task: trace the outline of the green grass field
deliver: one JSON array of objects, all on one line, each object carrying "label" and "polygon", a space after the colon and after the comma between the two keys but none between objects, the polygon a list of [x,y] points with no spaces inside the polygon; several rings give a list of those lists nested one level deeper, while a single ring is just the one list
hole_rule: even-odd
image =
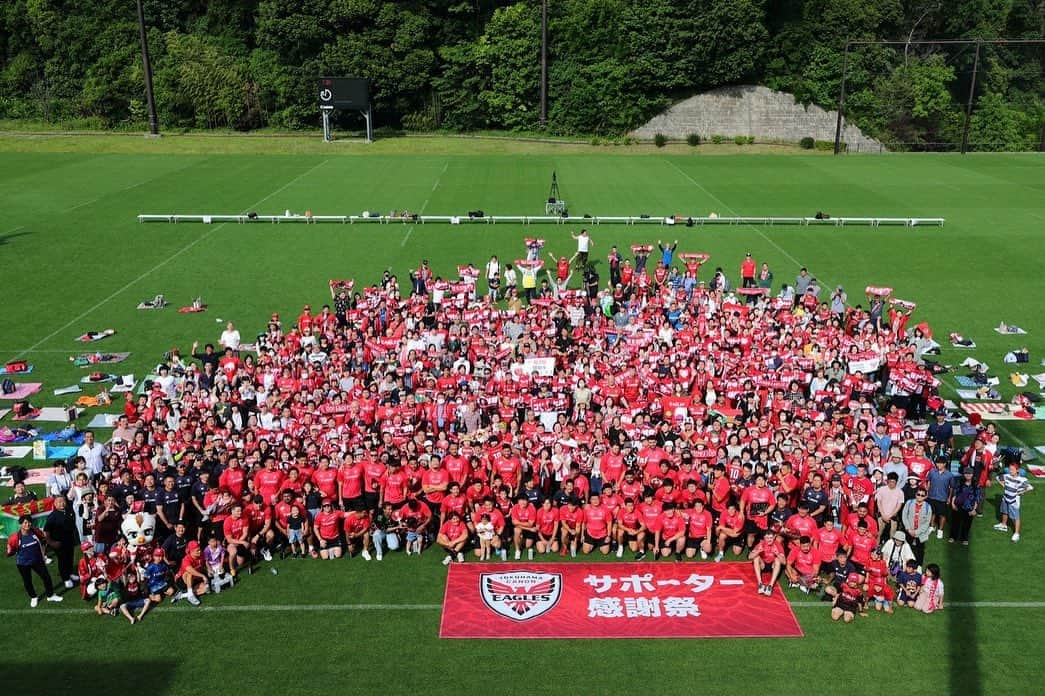
[{"label": "green grass field", "polygon": [[[404,225],[139,225],[137,213],[278,213],[355,214],[365,210],[460,214],[479,207],[491,214],[541,214],[553,169],[573,214],[742,215],[943,216],[945,228],[721,227],[600,226],[591,228],[597,259],[611,246],[679,237],[681,251],[703,251],[735,277],[745,250],[771,265],[777,282],[791,282],[803,263],[828,287],[843,283],[854,302],[865,285],[887,285],[919,304],[916,319],[929,321],[942,342],[954,330],[973,338],[979,347],[970,354],[990,364],[1012,397],[1002,353],[1026,344],[1036,373],[1045,350],[1041,265],[1045,219],[1045,160],[1036,155],[847,156],[764,154],[706,157],[703,149],[606,148],[433,139],[317,147],[313,140],[0,138],[0,247],[6,303],[0,319],[0,361],[25,355],[36,367],[31,380],[45,382],[38,404],[63,404],[51,391],[84,375],[67,360],[85,347],[72,339],[86,330],[114,327],[118,334],[95,347],[134,352],[118,371],[145,374],[169,348],[217,340],[224,320],[234,320],[247,338],[275,311],[293,318],[304,303],[323,304],[330,277],[374,282],[389,265],[403,278],[423,257],[448,276],[459,262],[520,258],[523,236],[542,235],[553,252],[573,253],[568,227]],[[445,569],[434,552],[418,559],[394,555],[378,563],[282,561],[278,577],[264,571],[198,609],[164,606],[138,627],[85,614],[77,596],[30,612],[11,560],[0,569],[0,618],[13,641],[0,660],[5,693],[130,688],[147,693],[192,693],[215,688],[254,693],[346,689],[364,693],[626,693],[767,693],[824,684],[851,693],[1040,693],[1039,643],[1045,632],[1045,504],[1043,487],[1026,499],[1024,540],[1017,545],[991,528],[996,492],[967,549],[931,540],[927,559],[941,563],[949,601],[959,603],[934,616],[876,615],[848,626],[832,624],[827,609],[790,590],[805,639],[713,641],[440,641],[438,605],[444,592]],[[1043,423],[1004,422],[1005,444],[1045,445]],[[139,312],[135,304],[160,292],[174,304],[165,311]],[[1025,327],[1028,336],[1002,337],[990,330],[1002,320]],[[200,294],[210,310],[193,316],[175,313]],[[953,365],[966,355],[947,348],[941,359]],[[953,398],[953,377],[945,376],[944,396]]]}]

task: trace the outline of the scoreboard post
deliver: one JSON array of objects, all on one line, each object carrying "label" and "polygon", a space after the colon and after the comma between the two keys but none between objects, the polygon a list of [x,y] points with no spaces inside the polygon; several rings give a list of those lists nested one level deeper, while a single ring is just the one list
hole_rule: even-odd
[{"label": "scoreboard post", "polygon": [[357,111],[364,117],[366,126],[366,139],[368,143],[373,141],[373,123],[369,89],[369,80],[365,78],[337,77],[319,77],[318,82],[318,92],[319,106],[323,120],[324,142],[331,142],[332,138],[329,121],[331,113],[336,110],[343,111]]}]

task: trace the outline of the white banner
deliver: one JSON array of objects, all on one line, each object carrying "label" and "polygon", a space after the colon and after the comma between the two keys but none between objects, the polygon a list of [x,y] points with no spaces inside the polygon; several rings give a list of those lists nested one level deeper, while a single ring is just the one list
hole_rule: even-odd
[{"label": "white banner", "polygon": [[523,369],[527,374],[548,377],[553,376],[555,371],[555,357],[533,357],[525,359]]},{"label": "white banner", "polygon": [[849,371],[851,374],[858,371],[865,375],[874,372],[880,367],[881,361],[880,356],[866,357],[868,358],[849,360]]}]

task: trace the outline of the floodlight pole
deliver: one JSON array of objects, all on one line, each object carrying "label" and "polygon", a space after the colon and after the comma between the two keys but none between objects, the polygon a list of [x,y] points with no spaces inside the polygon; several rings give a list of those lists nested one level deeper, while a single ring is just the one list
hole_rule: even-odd
[{"label": "floodlight pole", "polygon": [[547,120],[547,44],[548,40],[547,25],[547,0],[542,0],[541,33],[541,66],[540,89],[540,126],[545,127]]},{"label": "floodlight pole", "polygon": [[974,63],[967,103],[960,151],[963,155],[967,153],[972,107],[976,85],[978,66],[982,41],[977,39],[974,57]]},{"label": "floodlight pole", "polygon": [[152,75],[148,47],[142,0],[136,0],[144,73],[150,135],[155,136],[159,135],[157,116],[153,93]]},{"label": "floodlight pole", "polygon": [[842,73],[840,83],[840,94],[837,113],[836,132],[834,146],[834,155],[840,154],[840,142],[842,131],[842,127],[845,99],[845,93],[848,55],[850,47],[850,43],[847,38],[843,54]]}]

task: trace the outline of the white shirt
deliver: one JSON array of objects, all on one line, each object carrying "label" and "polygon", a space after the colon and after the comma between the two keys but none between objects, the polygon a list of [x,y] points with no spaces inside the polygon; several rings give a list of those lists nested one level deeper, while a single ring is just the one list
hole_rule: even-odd
[{"label": "white shirt", "polygon": [[107,448],[95,440],[93,446],[89,447],[86,443],[78,448],[77,455],[84,457],[87,471],[93,476],[100,474],[104,466],[104,459],[108,454]]},{"label": "white shirt", "polygon": [[578,252],[582,253],[586,253],[589,251],[591,239],[589,235],[584,234],[577,237],[577,248]]},{"label": "white shirt", "polygon": [[486,277],[487,279],[499,277],[500,271],[499,264],[496,260],[492,260],[487,263],[486,268]]},{"label": "white shirt", "polygon": [[237,329],[223,331],[221,335],[219,342],[223,347],[230,348],[237,351],[241,342],[241,336]]}]

